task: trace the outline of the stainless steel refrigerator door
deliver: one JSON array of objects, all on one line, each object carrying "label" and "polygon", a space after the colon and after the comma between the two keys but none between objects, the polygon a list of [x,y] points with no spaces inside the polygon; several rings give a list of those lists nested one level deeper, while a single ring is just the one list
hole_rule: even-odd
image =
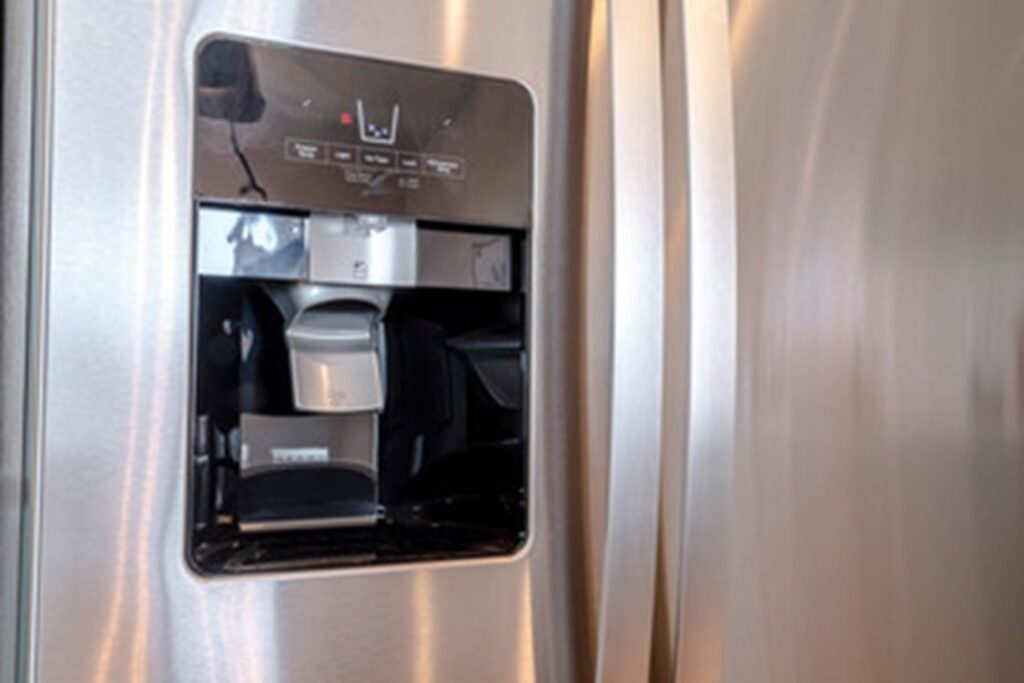
[{"label": "stainless steel refrigerator door", "polygon": [[736,109],[739,273],[738,443],[733,502],[723,672],[713,677],[697,674],[685,680],[781,683],[1024,681],[1024,191],[1024,4],[1014,0],[861,2],[808,0],[734,0],[731,4],[731,44]]},{"label": "stainless steel refrigerator door", "polygon": [[[577,592],[571,573],[576,543],[570,510],[575,377],[571,220],[574,203],[568,179],[580,133],[569,125],[579,88],[570,81],[578,60],[577,5],[539,0],[339,2],[124,2],[71,0],[46,5],[50,21],[41,28],[52,86],[52,107],[35,115],[53,124],[42,155],[44,205],[35,228],[45,239],[46,306],[38,309],[45,373],[37,433],[39,509],[30,549],[32,614],[26,644],[29,679],[43,681],[568,681],[577,678]],[[520,79],[534,91],[537,108],[536,226],[532,234],[534,305],[532,312],[532,537],[528,548],[514,558],[226,579],[200,579],[186,567],[184,555],[190,233],[191,65],[196,44],[214,30]]]}]

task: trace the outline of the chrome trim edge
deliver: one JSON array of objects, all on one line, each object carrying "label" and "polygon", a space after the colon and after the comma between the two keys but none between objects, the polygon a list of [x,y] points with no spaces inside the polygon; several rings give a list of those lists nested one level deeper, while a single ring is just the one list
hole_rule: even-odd
[{"label": "chrome trim edge", "polygon": [[690,272],[688,158],[685,63],[682,30],[682,3],[675,0],[662,2],[663,109],[664,113],[666,212],[665,358],[660,515],[653,640],[652,645],[651,680],[667,681],[672,680],[678,627],[679,582],[685,497],[687,421],[690,379],[689,299],[690,295]]},{"label": "chrome trim edge", "polygon": [[50,173],[52,138],[52,118],[53,10],[51,0],[39,0],[35,5],[33,34],[35,38],[33,65],[30,212],[28,317],[27,322],[27,364],[24,427],[25,478],[22,544],[21,600],[19,610],[18,681],[34,682],[37,678],[39,580],[42,484],[41,461],[44,427],[46,324],[47,313]]},{"label": "chrome trim edge", "polygon": [[581,531],[584,555],[584,586],[588,608],[584,621],[587,670],[580,676],[593,680],[599,615],[597,608],[601,591],[603,552],[606,533],[611,400],[612,342],[612,312],[608,302],[612,300],[612,201],[608,190],[611,186],[611,119],[609,86],[607,0],[593,0],[591,11],[586,76],[585,145],[583,163],[583,208],[580,250],[582,263],[580,278],[581,298],[580,379],[578,391],[580,417],[580,472],[582,503]]},{"label": "chrome trim edge", "polygon": [[0,222],[0,680],[15,680],[18,665],[20,581],[22,560],[22,528],[24,521],[24,411],[27,340],[27,311],[24,293],[28,283],[30,179],[32,104],[31,99],[33,52],[33,7],[27,3],[6,3],[2,9],[3,57],[2,156],[2,218]]}]

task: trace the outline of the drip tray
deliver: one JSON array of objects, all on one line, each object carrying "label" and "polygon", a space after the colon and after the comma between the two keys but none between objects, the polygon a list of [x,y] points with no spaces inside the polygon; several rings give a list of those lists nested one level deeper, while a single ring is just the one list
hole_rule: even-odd
[{"label": "drip tray", "polygon": [[239,507],[239,529],[245,533],[374,525],[378,515],[378,487],[376,462],[377,418],[375,412],[335,415],[297,416],[273,416],[243,413],[240,420]]}]

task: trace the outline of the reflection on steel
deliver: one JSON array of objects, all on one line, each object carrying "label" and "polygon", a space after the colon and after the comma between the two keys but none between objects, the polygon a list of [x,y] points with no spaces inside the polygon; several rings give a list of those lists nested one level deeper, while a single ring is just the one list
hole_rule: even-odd
[{"label": "reflection on steel", "polygon": [[596,681],[642,681],[648,678],[654,594],[662,417],[664,290],[664,213],[659,6],[655,0],[608,0],[611,107],[613,216],[613,339],[608,507],[598,628]]},{"label": "reflection on steel", "polygon": [[308,263],[306,245],[306,221],[302,217],[266,212],[248,212],[216,207],[202,207],[199,211],[198,220],[196,255],[198,272],[207,275],[257,277],[268,279],[302,279],[308,275]]},{"label": "reflection on steel", "polygon": [[420,229],[412,219],[368,214],[314,214],[308,218],[267,212],[242,211],[203,206],[198,213],[197,271],[204,275],[246,277],[364,286],[409,287],[416,286],[508,291],[512,288],[512,256],[511,239],[504,235]]},{"label": "reflection on steel", "polygon": [[39,559],[33,542],[38,528],[38,459],[31,456],[38,445],[40,392],[34,382],[42,372],[39,331],[45,314],[39,305],[45,298],[42,256],[45,252],[45,196],[50,120],[34,114],[50,100],[50,52],[51,44],[46,3],[4,3],[3,12],[2,62],[4,90],[2,94],[2,212],[0,219],[0,678],[14,680],[31,675],[33,659],[30,617],[38,595],[34,572]]},{"label": "reflection on steel", "polygon": [[733,117],[727,7],[725,1],[682,0],[681,35],[684,58],[684,103],[687,158],[685,186],[676,189],[687,197],[688,269],[688,384],[682,404],[686,405],[685,453],[666,453],[666,457],[685,457],[683,480],[674,484],[686,487],[682,506],[682,533],[675,605],[669,607],[676,612],[674,660],[674,681],[690,683],[716,683],[723,680],[729,550],[730,505],[733,483],[737,365],[737,229]]}]

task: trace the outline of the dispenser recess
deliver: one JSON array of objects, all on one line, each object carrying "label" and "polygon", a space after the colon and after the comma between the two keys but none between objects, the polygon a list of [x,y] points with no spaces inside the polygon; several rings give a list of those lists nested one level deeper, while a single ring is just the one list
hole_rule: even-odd
[{"label": "dispenser recess", "polygon": [[514,553],[528,538],[528,237],[532,214],[532,101],[523,87],[506,81],[226,37],[205,40],[196,56],[192,401],[187,559],[198,573],[217,574],[465,558]]}]

